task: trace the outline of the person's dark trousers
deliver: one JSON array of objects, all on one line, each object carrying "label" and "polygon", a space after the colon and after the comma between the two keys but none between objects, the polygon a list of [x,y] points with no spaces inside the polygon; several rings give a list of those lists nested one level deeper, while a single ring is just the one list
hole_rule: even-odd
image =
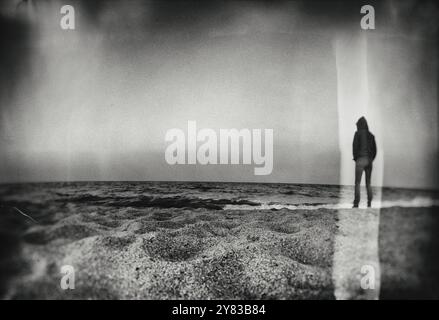
[{"label": "person's dark trousers", "polygon": [[372,166],[372,161],[367,157],[361,157],[356,160],[355,173],[355,192],[354,207],[358,207],[360,200],[360,185],[363,171],[365,171],[366,185],[368,201],[368,206],[371,206],[372,196],[371,180]]}]

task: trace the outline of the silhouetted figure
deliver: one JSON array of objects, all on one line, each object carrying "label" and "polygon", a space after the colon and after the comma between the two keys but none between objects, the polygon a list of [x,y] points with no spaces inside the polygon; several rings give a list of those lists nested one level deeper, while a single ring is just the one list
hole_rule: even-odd
[{"label": "silhouetted figure", "polygon": [[368,207],[371,207],[372,195],[371,182],[372,164],[377,152],[376,147],[375,139],[373,134],[369,132],[367,121],[363,116],[356,122],[357,130],[354,136],[353,145],[353,158],[356,163],[355,170],[355,197],[353,206],[354,208],[358,207],[360,200],[360,185],[363,171],[365,171],[368,202]]}]

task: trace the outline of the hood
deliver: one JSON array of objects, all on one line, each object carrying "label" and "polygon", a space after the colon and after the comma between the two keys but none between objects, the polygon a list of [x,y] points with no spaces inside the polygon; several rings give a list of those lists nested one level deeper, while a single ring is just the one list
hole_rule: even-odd
[{"label": "hood", "polygon": [[361,117],[357,122],[357,124],[356,122],[357,130],[368,130],[368,125],[366,120],[365,117]]}]

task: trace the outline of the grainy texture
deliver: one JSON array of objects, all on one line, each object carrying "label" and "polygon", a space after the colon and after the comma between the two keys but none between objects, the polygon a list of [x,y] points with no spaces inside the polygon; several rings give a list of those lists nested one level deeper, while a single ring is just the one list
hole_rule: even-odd
[{"label": "grainy texture", "polygon": [[[31,267],[29,274],[16,280],[11,298],[35,298],[52,299],[77,298],[206,299],[284,299],[333,298],[331,275],[335,221],[333,212],[323,209],[312,212],[283,210],[210,212],[203,209],[188,210],[164,209],[144,209],[143,216],[132,210],[130,214],[124,213],[125,218],[116,218],[111,215],[96,215],[107,222],[92,221],[93,213],[82,213],[67,217],[50,226],[33,226],[26,232],[23,258]],[[76,290],[64,291],[59,288],[60,275],[59,270],[63,264],[71,264],[75,269]],[[119,208],[119,213],[127,210]]]},{"label": "grainy texture", "polygon": [[[348,226],[367,227],[365,218],[368,210],[336,209],[346,195],[351,201],[352,189],[334,186],[197,183],[118,183],[61,183],[6,185],[0,186],[1,213],[0,234],[2,238],[0,257],[2,298],[11,299],[233,299],[334,299],[334,273],[335,241],[338,236],[358,234]],[[422,292],[430,297],[438,292],[433,285],[435,279],[434,249],[438,247],[431,237],[435,232],[433,209],[391,207],[381,209],[379,236],[379,252],[381,260],[383,297],[407,296]],[[60,287],[62,265],[72,265],[75,269],[75,289],[63,291]],[[405,190],[390,190],[386,196],[387,206],[398,203],[399,199],[414,199],[419,193]],[[15,207],[32,216],[38,224],[17,213]],[[344,212],[350,223],[341,225],[339,212]],[[364,293],[353,291],[352,299],[364,297]]]}]

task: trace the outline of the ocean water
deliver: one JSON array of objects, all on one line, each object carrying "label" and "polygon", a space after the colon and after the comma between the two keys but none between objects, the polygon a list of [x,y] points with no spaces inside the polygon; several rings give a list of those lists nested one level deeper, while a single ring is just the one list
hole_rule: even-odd
[{"label": "ocean water", "polygon": [[[17,213],[37,219],[53,218],[53,214],[67,211],[71,212],[89,207],[124,208],[173,208],[223,210],[278,210],[284,208],[291,210],[300,209],[316,209],[325,208],[329,209],[348,208],[352,207],[353,193],[353,186],[298,184],[227,183],[217,182],[63,182],[50,183],[6,184],[0,185],[0,201],[3,209],[8,208],[14,208]],[[394,188],[373,188],[374,200],[372,204],[374,208],[403,207],[429,207],[438,204],[439,197],[438,192],[425,190],[417,190]],[[363,188],[362,193],[364,204],[366,193]]]}]

